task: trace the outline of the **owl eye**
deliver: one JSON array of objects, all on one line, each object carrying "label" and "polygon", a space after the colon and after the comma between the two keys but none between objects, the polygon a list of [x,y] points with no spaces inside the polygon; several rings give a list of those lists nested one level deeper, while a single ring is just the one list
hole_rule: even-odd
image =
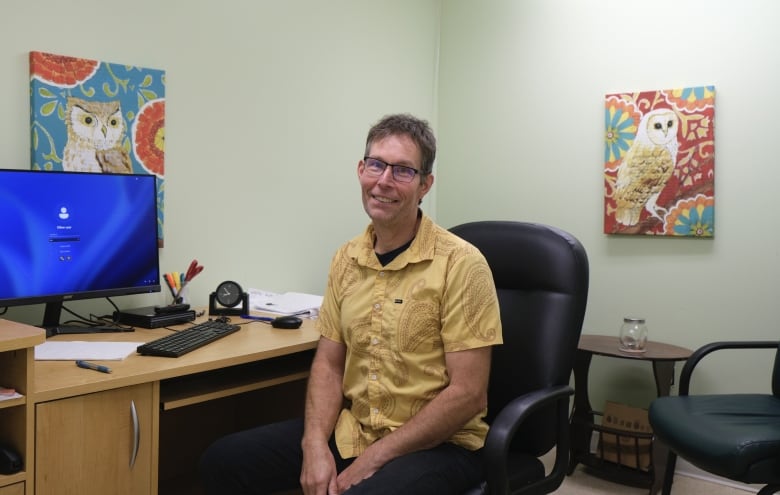
[{"label": "owl eye", "polygon": [[112,127],[116,127],[117,125],[117,119],[112,119],[110,120],[110,124]]},{"label": "owl eye", "polygon": [[671,120],[670,119],[667,123],[667,127],[670,128],[673,126],[673,121]]},{"label": "owl eye", "polygon": [[661,128],[663,127],[661,123],[655,123],[654,126],[655,129],[659,130],[663,129]]},{"label": "owl eye", "polygon": [[93,118],[89,116],[86,116],[83,118],[83,122],[86,124],[91,125],[93,122]]}]

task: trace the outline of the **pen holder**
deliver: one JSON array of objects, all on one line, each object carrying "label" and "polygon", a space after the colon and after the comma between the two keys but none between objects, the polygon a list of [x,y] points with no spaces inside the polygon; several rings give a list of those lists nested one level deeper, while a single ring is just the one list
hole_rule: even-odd
[{"label": "pen holder", "polygon": [[176,297],[173,298],[172,304],[176,304],[189,303],[189,288],[186,284],[176,293]]}]

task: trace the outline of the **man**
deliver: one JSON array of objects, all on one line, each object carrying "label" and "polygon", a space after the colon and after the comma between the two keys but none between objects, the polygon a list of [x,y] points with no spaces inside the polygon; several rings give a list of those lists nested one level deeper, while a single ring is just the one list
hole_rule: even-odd
[{"label": "man", "polygon": [[364,233],[342,246],[333,257],[323,303],[316,324],[321,333],[307,388],[305,418],[262,427],[223,438],[210,447],[200,462],[208,493],[271,493],[300,486],[306,495],[459,494],[478,483],[483,475],[480,453],[488,427],[482,419],[486,411],[491,346],[502,342],[498,305],[490,269],[477,249],[435,224],[417,207],[433,184],[432,168],[436,150],[435,138],[427,123],[409,115],[388,115],[369,130],[364,158],[356,166],[364,208],[372,221]]}]

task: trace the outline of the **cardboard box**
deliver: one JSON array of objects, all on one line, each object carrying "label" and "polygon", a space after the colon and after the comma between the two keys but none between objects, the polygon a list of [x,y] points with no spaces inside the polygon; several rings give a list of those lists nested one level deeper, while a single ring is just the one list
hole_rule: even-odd
[{"label": "cardboard box", "polygon": [[650,468],[651,461],[651,452],[652,438],[637,438],[632,434],[652,434],[652,429],[649,424],[647,410],[609,401],[606,401],[601,426],[613,429],[625,431],[628,435],[618,435],[602,432],[599,447],[597,451],[605,460],[646,471]]}]

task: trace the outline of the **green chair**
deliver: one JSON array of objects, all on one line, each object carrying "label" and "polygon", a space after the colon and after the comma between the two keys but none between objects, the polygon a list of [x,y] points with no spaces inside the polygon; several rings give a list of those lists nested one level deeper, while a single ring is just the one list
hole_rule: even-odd
[{"label": "green chair", "polygon": [[[649,411],[649,420],[656,438],[668,446],[670,451],[666,469],[667,475],[662,494],[670,495],[677,455],[708,473],[740,482],[766,485],[757,493],[767,495],[780,491],[780,347],[777,341],[732,341],[711,343],[696,350],[687,361],[681,372],[679,395],[658,398],[652,402]],[[690,395],[689,390],[692,372],[701,359],[713,352],[730,349],[777,349],[771,385],[772,394],[741,393],[710,395]]]}]

